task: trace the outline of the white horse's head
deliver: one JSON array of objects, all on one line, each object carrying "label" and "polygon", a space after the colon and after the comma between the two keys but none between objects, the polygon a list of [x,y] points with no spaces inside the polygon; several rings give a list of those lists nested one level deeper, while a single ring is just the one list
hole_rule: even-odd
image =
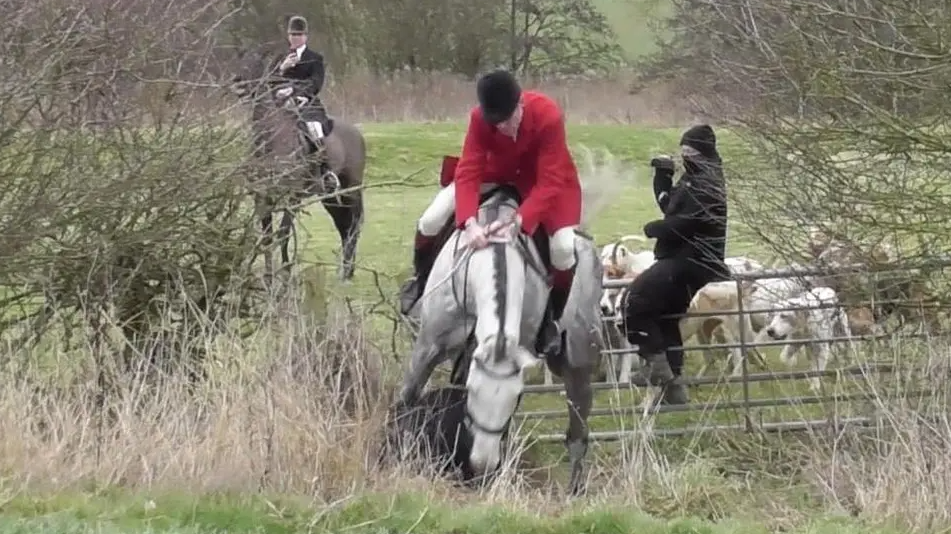
[{"label": "white horse's head", "polygon": [[468,392],[466,410],[467,425],[471,434],[470,465],[474,472],[483,475],[494,471],[500,465],[502,456],[502,441],[507,432],[524,390],[524,374],[527,369],[539,364],[540,360],[513,340],[502,336],[493,336],[478,344],[473,354],[466,385]]},{"label": "white horse's head", "polygon": [[[537,325],[542,321],[547,294],[542,273],[529,265],[528,252],[517,240],[514,234],[492,237],[490,246],[472,253],[466,273],[466,289],[470,295],[476,317],[475,336],[477,344],[470,364],[467,383],[466,423],[471,436],[470,465],[475,473],[484,475],[495,471],[501,462],[503,441],[520,400],[524,387],[524,370],[539,363],[535,355],[520,346],[525,340],[520,339],[524,324]],[[513,220],[517,206],[513,197],[502,189],[490,195],[479,208],[479,223],[485,226],[496,220]]]}]

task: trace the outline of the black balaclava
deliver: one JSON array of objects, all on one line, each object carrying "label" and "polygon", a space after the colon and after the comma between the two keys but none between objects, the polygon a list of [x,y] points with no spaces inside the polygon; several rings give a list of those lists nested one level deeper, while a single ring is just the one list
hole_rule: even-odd
[{"label": "black balaclava", "polygon": [[684,157],[684,165],[688,172],[698,172],[702,167],[702,165],[719,164],[721,161],[716,146],[716,137],[712,127],[706,124],[702,124],[690,128],[684,132],[680,141],[680,146],[687,146],[699,152],[701,158],[696,158]]}]

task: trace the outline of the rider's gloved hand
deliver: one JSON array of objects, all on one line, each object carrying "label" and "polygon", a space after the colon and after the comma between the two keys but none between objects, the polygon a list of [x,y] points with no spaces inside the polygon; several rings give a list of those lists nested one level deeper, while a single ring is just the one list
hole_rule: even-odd
[{"label": "rider's gloved hand", "polygon": [[276,91],[275,94],[277,97],[282,99],[285,98],[289,97],[293,92],[293,88],[291,87],[285,87]]},{"label": "rider's gloved hand", "polygon": [[488,240],[486,231],[474,218],[470,218],[467,222],[465,228],[465,235],[469,248],[473,250],[482,249],[488,245]]},{"label": "rider's gloved hand", "polygon": [[291,68],[297,64],[298,60],[296,52],[291,52],[282,62],[279,67],[282,73],[283,72]]},{"label": "rider's gloved hand", "polygon": [[503,221],[494,221],[487,226],[485,233],[489,236],[505,237],[510,239],[514,238],[516,233],[521,226],[521,219],[520,215],[516,215],[513,219],[507,222]]}]

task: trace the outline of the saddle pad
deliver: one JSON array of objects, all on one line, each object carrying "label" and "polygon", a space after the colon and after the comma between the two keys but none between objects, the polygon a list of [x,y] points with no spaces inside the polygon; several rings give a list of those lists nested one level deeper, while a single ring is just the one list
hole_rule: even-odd
[{"label": "saddle pad", "polygon": [[445,188],[453,182],[456,168],[459,162],[459,158],[454,156],[444,156],[442,162],[439,183],[441,187]]}]

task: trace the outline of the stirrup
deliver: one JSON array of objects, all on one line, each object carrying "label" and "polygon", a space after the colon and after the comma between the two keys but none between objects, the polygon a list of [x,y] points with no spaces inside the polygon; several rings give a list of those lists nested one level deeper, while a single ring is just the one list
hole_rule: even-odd
[{"label": "stirrup", "polygon": [[329,192],[334,192],[338,190],[341,186],[341,182],[338,175],[333,171],[329,169],[322,173],[321,179],[325,185],[328,185],[327,182],[329,181]]}]

